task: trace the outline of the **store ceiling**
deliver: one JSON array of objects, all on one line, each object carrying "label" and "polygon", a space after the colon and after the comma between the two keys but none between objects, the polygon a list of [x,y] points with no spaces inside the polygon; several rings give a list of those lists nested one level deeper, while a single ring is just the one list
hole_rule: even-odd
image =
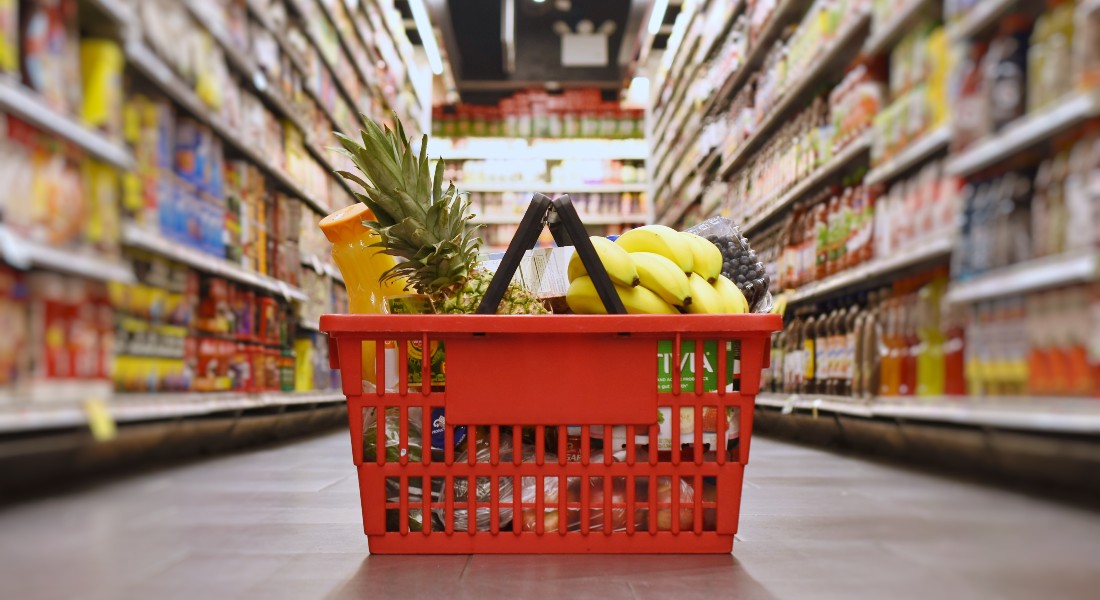
[{"label": "store ceiling", "polygon": [[[521,89],[548,87],[554,89],[582,87],[604,89],[612,97],[628,82],[628,66],[637,53],[638,38],[649,4],[647,0],[460,0],[425,0],[434,26],[441,31],[445,49],[463,102],[492,103]],[[588,21],[595,33],[606,33],[607,61],[603,65],[571,66],[562,63],[563,34],[576,32],[583,21]],[[508,45],[505,40],[504,15],[509,2],[513,3],[515,16],[514,61],[508,61]],[[406,1],[400,1],[397,6],[405,13],[411,41],[420,42]]]}]

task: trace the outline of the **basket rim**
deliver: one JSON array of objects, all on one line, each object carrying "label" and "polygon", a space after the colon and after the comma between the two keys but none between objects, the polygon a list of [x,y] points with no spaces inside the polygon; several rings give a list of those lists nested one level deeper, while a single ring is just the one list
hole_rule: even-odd
[{"label": "basket rim", "polygon": [[329,314],[320,318],[320,331],[331,334],[417,333],[496,333],[563,334],[616,333],[672,335],[676,333],[707,334],[733,337],[742,334],[771,334],[782,330],[782,316],[774,314],[641,315],[369,315]]}]

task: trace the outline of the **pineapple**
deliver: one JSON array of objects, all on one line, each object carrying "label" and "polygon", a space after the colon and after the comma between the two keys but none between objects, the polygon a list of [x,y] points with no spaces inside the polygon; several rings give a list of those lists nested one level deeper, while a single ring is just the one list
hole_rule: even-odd
[{"label": "pineapple", "polygon": [[[436,165],[434,176],[429,174],[429,164],[426,154],[427,136],[423,136],[419,158],[415,156],[399,119],[395,116],[396,132],[365,118],[367,128],[361,132],[362,144],[339,133],[335,134],[343,146],[335,150],[349,158],[361,174],[338,170],[341,176],[361,186],[365,192],[354,195],[374,213],[376,220],[363,223],[379,234],[384,252],[399,258],[398,263],[384,274],[383,280],[405,278],[406,288],[429,297],[435,314],[471,314],[475,312],[488,289],[493,274],[477,266],[480,243],[475,227],[469,227],[470,200],[449,183],[445,191],[442,187],[444,164],[441,159]],[[537,297],[514,283],[509,286],[497,314],[544,314],[548,312]]]}]

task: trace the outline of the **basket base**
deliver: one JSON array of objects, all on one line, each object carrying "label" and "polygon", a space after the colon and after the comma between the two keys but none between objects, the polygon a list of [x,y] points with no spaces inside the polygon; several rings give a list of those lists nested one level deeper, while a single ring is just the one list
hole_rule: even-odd
[{"label": "basket base", "polygon": [[669,532],[640,532],[629,535],[623,531],[608,535],[598,531],[583,535],[575,531],[563,535],[555,532],[539,535],[533,532],[515,533],[507,530],[499,533],[479,532],[473,534],[458,532],[449,535],[434,531],[429,534],[414,531],[406,535],[395,533],[368,536],[369,551],[373,554],[727,554],[732,551],[734,535],[730,534],[682,532],[677,534]]}]

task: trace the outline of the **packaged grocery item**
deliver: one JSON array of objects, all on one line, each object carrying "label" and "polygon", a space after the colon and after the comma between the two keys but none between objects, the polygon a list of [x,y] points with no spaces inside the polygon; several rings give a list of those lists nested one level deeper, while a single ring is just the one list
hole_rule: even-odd
[{"label": "packaged grocery item", "polygon": [[770,283],[763,264],[759,262],[747,239],[740,232],[739,228],[730,220],[724,217],[713,217],[687,230],[716,244],[723,253],[723,266],[722,273],[739,287],[749,302],[752,312],[767,312],[771,309],[773,301],[769,289]]},{"label": "packaged grocery item", "polygon": [[76,0],[26,0],[21,4],[19,13],[22,45],[21,52],[23,83],[39,93],[50,107],[65,114],[72,114],[80,105],[80,82],[79,46],[76,19]]},{"label": "packaged grocery item", "polygon": [[124,67],[124,60],[122,49],[112,40],[87,38],[80,41],[80,65],[83,78],[83,104],[82,117],[85,122],[103,131],[113,138],[121,138],[121,113],[119,109],[122,105],[122,75]]},{"label": "packaged grocery item", "polygon": [[[384,297],[404,294],[404,282],[392,280],[381,281],[382,275],[396,264],[394,257],[385,254],[372,245],[378,242],[378,235],[363,225],[363,220],[373,220],[373,215],[365,205],[359,203],[332,213],[320,221],[320,228],[333,245],[332,256],[342,274],[347,287],[351,314],[381,314],[386,312]],[[362,374],[365,380],[376,383],[374,342],[363,342]],[[386,361],[390,365],[396,361]]]},{"label": "packaged grocery item", "polygon": [[0,73],[13,73],[18,71],[20,67],[19,26],[19,8],[20,0],[0,0]]}]

